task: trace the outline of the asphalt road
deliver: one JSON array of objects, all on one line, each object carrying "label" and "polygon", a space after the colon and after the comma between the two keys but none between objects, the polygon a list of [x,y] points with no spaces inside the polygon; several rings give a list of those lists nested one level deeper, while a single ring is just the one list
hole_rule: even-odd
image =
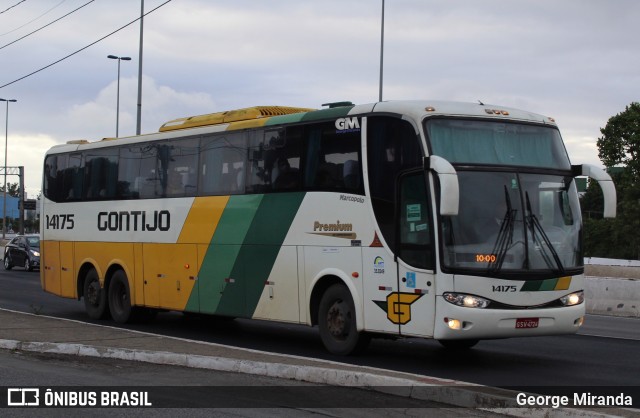
[{"label": "asphalt road", "polygon": [[[2,416],[21,417],[104,417],[211,417],[222,416],[245,417],[276,417],[280,418],[329,416],[349,418],[371,417],[382,418],[438,416],[447,418],[462,417],[490,417],[492,413],[452,407],[432,402],[403,398],[355,388],[321,386],[288,380],[236,373],[221,372],[139,362],[45,354],[0,351],[0,385],[9,388],[41,388],[38,399],[43,406],[45,388],[52,388],[57,393],[71,392],[92,393],[97,404],[102,402],[102,393],[114,390],[147,394],[145,400],[152,406],[120,408],[19,408],[11,407],[1,410]],[[335,405],[367,405],[364,407],[335,407]]]},{"label": "asphalt road", "polygon": [[[573,386],[583,388],[602,386],[640,386],[640,362],[636,361],[640,346],[640,319],[596,316],[588,316],[585,325],[578,335],[482,341],[472,350],[462,353],[451,352],[444,349],[435,341],[412,338],[397,340],[376,339],[362,356],[354,357],[339,357],[328,354],[321,344],[317,329],[299,325],[247,320],[217,321],[187,317],[178,313],[160,313],[153,322],[146,324],[130,324],[126,328],[166,335],[292,355],[323,359],[470,382],[479,384],[516,389],[535,386]],[[16,268],[9,272],[0,270],[0,307],[20,311],[91,322],[85,315],[82,302],[57,297],[41,291],[38,272],[29,273]]]}]

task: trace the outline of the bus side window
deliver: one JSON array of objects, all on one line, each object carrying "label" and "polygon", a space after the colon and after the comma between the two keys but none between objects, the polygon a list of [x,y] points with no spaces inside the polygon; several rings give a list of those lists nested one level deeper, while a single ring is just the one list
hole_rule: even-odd
[{"label": "bus side window", "polygon": [[118,164],[119,154],[117,148],[107,148],[103,149],[96,149],[86,153],[85,158],[84,185],[83,197],[87,200],[97,200],[112,199],[116,197],[118,173]]},{"label": "bus side window", "polygon": [[397,196],[395,188],[398,175],[406,170],[422,167],[423,152],[416,131],[410,123],[398,118],[383,116],[368,117],[367,147],[368,151],[368,171],[370,194],[375,217],[386,244],[395,252],[397,222],[395,221],[394,202]]},{"label": "bus side window", "polygon": [[364,194],[362,178],[362,170],[360,162],[360,155],[361,143],[360,139],[361,133],[359,129],[352,132],[337,132],[334,122],[323,122],[318,124],[314,124],[307,127],[307,147],[304,174],[304,187],[308,190],[331,191],[343,191],[356,194]]},{"label": "bus side window", "polygon": [[299,173],[301,143],[292,135],[290,139],[283,128],[258,131],[254,137],[250,139],[248,153],[249,166],[247,182],[247,193],[267,193],[273,191],[290,191],[299,189],[300,183],[300,171]]},{"label": "bus side window", "polygon": [[401,176],[399,180],[399,196],[398,200],[399,210],[399,243],[398,254],[401,259],[412,266],[425,269],[433,269],[433,249],[431,243],[429,200],[428,198],[424,171],[420,171]]},{"label": "bus side window", "polygon": [[247,153],[246,144],[246,134],[242,133],[230,134],[225,133],[224,135],[213,135],[205,137],[201,140],[200,146],[201,152],[198,196],[214,195],[239,194],[244,192],[244,181],[245,161]]},{"label": "bus side window", "polygon": [[84,173],[84,168],[82,165],[82,154],[77,153],[75,154],[69,154],[68,165],[63,175],[64,189],[63,193],[67,201],[73,201],[81,199]]},{"label": "bus side window", "polygon": [[49,199],[56,202],[63,201],[62,179],[63,177],[58,175],[59,171],[62,172],[66,169],[67,155],[54,155],[46,156],[44,171],[43,191],[45,196]]},{"label": "bus side window", "polygon": [[196,176],[192,174],[193,167],[197,167],[199,148],[199,139],[183,139],[170,141],[169,145],[159,154],[162,158],[160,164],[163,175],[163,196],[170,197],[176,197],[195,196],[196,192]]}]

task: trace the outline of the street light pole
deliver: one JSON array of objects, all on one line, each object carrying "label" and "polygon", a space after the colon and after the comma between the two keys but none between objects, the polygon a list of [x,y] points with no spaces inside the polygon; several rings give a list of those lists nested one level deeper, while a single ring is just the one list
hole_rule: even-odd
[{"label": "street light pole", "polygon": [[3,204],[3,217],[2,238],[5,239],[6,235],[6,209],[7,187],[7,157],[8,135],[8,128],[9,102],[17,102],[17,99],[6,99],[0,98],[0,101],[6,102],[6,116],[5,139],[4,167],[4,181]]},{"label": "street light pole", "polygon": [[143,32],[144,10],[144,0],[141,0],[140,32],[139,39],[139,54],[138,77],[138,85],[137,108],[137,114],[136,135],[141,135],[141,121],[142,99],[142,76],[143,54]]},{"label": "street light pole", "polygon": [[129,61],[132,59],[129,57],[120,57],[113,55],[108,55],[109,60],[110,59],[114,59],[118,60],[117,83],[117,97],[116,120],[116,133],[115,137],[118,138],[119,134],[119,102],[120,80],[120,61],[122,60]]},{"label": "street light pole", "polygon": [[384,54],[384,22],[385,6],[385,2],[386,1],[382,0],[381,26],[381,33],[380,56],[379,80],[379,101],[382,102],[383,98],[383,64],[384,58],[383,60]]}]

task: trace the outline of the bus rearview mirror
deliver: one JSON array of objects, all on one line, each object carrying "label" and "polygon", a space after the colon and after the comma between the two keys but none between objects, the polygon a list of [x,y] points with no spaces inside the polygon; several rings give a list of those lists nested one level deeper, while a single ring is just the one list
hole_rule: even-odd
[{"label": "bus rearview mirror", "polygon": [[458,177],[454,167],[445,159],[436,155],[432,155],[427,159],[428,166],[427,168],[435,172],[438,177],[440,184],[440,215],[445,216],[454,216],[458,215],[459,203],[459,190]]}]

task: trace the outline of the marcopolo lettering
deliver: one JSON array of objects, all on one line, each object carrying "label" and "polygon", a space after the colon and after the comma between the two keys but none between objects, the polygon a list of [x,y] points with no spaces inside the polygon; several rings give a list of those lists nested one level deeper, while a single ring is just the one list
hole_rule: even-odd
[{"label": "marcopolo lettering", "polygon": [[97,219],[98,230],[103,231],[168,231],[170,228],[170,212],[166,210],[152,212],[140,211],[99,212]]}]

